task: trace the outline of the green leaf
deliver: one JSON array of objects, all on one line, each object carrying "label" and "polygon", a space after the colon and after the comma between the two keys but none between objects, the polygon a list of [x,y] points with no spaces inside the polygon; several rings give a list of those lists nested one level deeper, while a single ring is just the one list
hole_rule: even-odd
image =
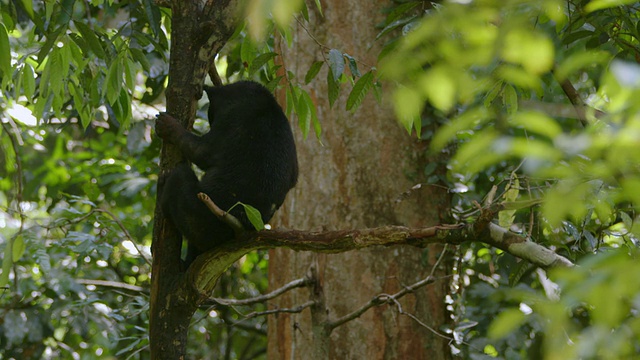
[{"label": "green leaf", "polygon": [[525,321],[525,315],[518,309],[506,309],[499,313],[497,317],[493,320],[489,328],[488,333],[489,338],[494,339],[498,339],[502,338],[506,336],[517,328],[521,326]]},{"label": "green leaf", "polygon": [[591,67],[597,65],[603,65],[609,62],[611,58],[611,54],[604,51],[582,51],[580,52],[574,53],[562,61],[556,68],[554,72],[557,78],[561,81],[565,79],[570,75],[573,74],[579,70],[587,67]]},{"label": "green leaf", "polygon": [[374,77],[373,73],[370,71],[358,79],[351,92],[347,100],[346,109],[349,110],[359,107],[368,91],[370,90],[373,84]]},{"label": "green leaf", "polygon": [[[386,25],[384,29],[377,34],[376,39],[377,40],[379,39],[390,32],[413,21],[417,19],[417,16],[410,16],[408,17],[396,20]],[[417,4],[414,2],[415,3],[405,4],[405,6],[408,5],[412,7],[413,7]]]},{"label": "green leaf", "polygon": [[619,214],[627,230],[629,230],[629,231],[633,229],[633,221],[629,215],[626,212],[622,211]]},{"label": "green leaf", "polygon": [[33,1],[31,0],[22,0],[21,3],[22,1],[23,8],[28,15],[31,19],[34,19],[33,5]]},{"label": "green leaf", "polygon": [[67,73],[64,73],[64,69],[69,67],[64,65],[60,48],[56,47],[52,50],[46,65],[48,69],[48,86],[47,88],[50,93],[58,96],[63,91],[64,85],[63,80]]},{"label": "green leaf", "polygon": [[295,107],[298,118],[299,127],[302,131],[305,140],[310,130],[311,119],[311,115],[309,107],[304,96],[301,95],[305,93],[302,89],[294,88],[296,99]]},{"label": "green leaf", "polygon": [[3,75],[3,78],[10,78],[12,74],[11,59],[11,52],[8,35],[7,29],[5,28],[4,24],[0,23],[0,71]]},{"label": "green leaf", "polygon": [[496,163],[506,158],[508,154],[504,152],[491,151],[493,145],[497,142],[499,136],[497,132],[492,130],[486,130],[476,134],[470,141],[463,144],[458,150],[454,157],[454,166],[456,170],[463,171],[474,174],[486,168],[486,167]]},{"label": "green leaf", "polygon": [[343,55],[347,58],[350,70],[351,73],[354,78],[357,77],[361,76],[361,74],[359,70],[358,69],[356,59],[351,56],[347,54],[345,54]]},{"label": "green leaf", "polygon": [[517,113],[518,109],[518,97],[515,89],[512,85],[506,84],[503,90],[503,104],[508,114],[513,115]]},{"label": "green leaf", "polygon": [[255,208],[249,205],[242,203],[241,204],[244,208],[247,217],[256,230],[263,230],[264,228],[264,223],[261,216],[260,212]]},{"label": "green leaf", "polygon": [[457,87],[450,71],[443,66],[430,68],[425,75],[421,77],[420,82],[423,91],[432,105],[445,112],[449,111],[455,104],[456,100]]},{"label": "green leaf", "polygon": [[591,12],[608,8],[619,7],[617,6],[632,4],[637,1],[631,0],[593,0],[587,4],[584,8],[586,12]]},{"label": "green leaf", "polygon": [[[510,183],[508,184],[507,189],[503,197],[505,201],[510,201],[512,202],[516,200],[519,194],[519,181],[516,175],[512,173],[512,178]],[[508,228],[512,225],[515,218],[515,210],[504,210],[499,212],[499,225],[504,228]]]},{"label": "green leaf", "polygon": [[[321,131],[321,125],[317,116],[316,106],[308,92],[301,90],[300,92],[299,101],[304,101],[309,113],[311,122],[313,126],[317,139],[320,139]],[[304,134],[306,139],[307,134]]]},{"label": "green leaf", "polygon": [[330,106],[331,107],[333,107],[333,105],[337,99],[339,95],[340,90],[340,86],[336,79],[332,75],[332,71],[331,71],[327,73],[328,91]]},{"label": "green leaf", "polygon": [[333,75],[334,81],[337,81],[343,73],[345,68],[345,62],[342,54],[339,50],[335,49],[331,49],[329,52],[329,66]]},{"label": "green leaf", "polygon": [[106,80],[103,86],[102,93],[104,97],[105,94],[110,104],[114,104],[120,94],[120,91],[122,87],[122,75],[123,73],[120,59],[118,58],[112,62],[108,70]]},{"label": "green leaf", "polygon": [[305,84],[309,84],[317,75],[321,69],[325,62],[321,61],[317,61],[312,64],[307,73],[305,76]]},{"label": "green leaf", "polygon": [[18,235],[15,239],[13,243],[12,250],[12,261],[14,262],[19,260],[23,255],[26,249],[26,246],[23,235]]},{"label": "green leaf", "polygon": [[269,53],[265,53],[261,54],[254,59],[253,59],[249,68],[249,75],[253,74],[259,70],[269,61],[274,58],[277,54],[273,52],[267,52]]},{"label": "green leaf", "polygon": [[562,42],[564,45],[568,45],[580,39],[591,36],[593,35],[593,31],[584,30],[580,30],[580,31],[573,32],[564,37],[563,36]]},{"label": "green leaf", "polygon": [[10,272],[14,262],[13,257],[12,259],[13,252],[12,248],[13,244],[13,240],[9,240],[6,245],[2,262],[2,274],[0,274],[0,289],[6,286],[8,282]]},{"label": "green leaf", "polygon": [[315,3],[317,8],[319,12],[321,17],[324,17],[323,12],[322,14],[322,9],[321,0],[315,0]]},{"label": "green leaf", "polygon": [[424,99],[419,92],[414,89],[406,87],[400,87],[394,94],[394,108],[398,121],[403,124],[407,132],[411,133],[412,130],[416,121],[420,121],[420,115],[423,108]]},{"label": "green leaf", "polygon": [[151,68],[151,64],[142,50],[135,48],[129,48],[129,52],[131,53],[131,57],[140,64],[145,71],[149,72]]},{"label": "green leaf", "polygon": [[490,108],[492,104],[495,99],[500,93],[502,89],[503,83],[502,81],[496,81],[494,85],[490,91],[485,95],[484,101],[483,103],[485,107]]},{"label": "green leaf", "polygon": [[161,14],[159,8],[153,0],[144,0],[144,6],[145,12],[147,16],[148,22],[150,26],[153,31],[155,37],[158,38],[162,32],[161,25]]},{"label": "green leaf", "polygon": [[91,29],[85,24],[79,21],[73,23],[76,27],[85,41],[86,41],[90,48],[93,53],[101,59],[106,60],[106,54],[104,50],[98,37],[92,29]]},{"label": "green leaf", "polygon": [[502,49],[502,55],[505,60],[512,63],[520,64],[529,72],[535,74],[540,74],[550,70],[552,68],[554,60],[554,49],[553,42],[548,38],[542,34],[522,29],[517,29],[509,32],[506,36],[504,45]]},{"label": "green leaf", "polygon": [[562,130],[561,126],[553,119],[541,113],[530,111],[520,112],[512,116],[509,122],[514,126],[520,127],[530,132],[545,136],[552,139],[561,134]]},{"label": "green leaf", "polygon": [[246,66],[251,63],[256,56],[257,50],[253,41],[250,37],[245,37],[241,45],[240,52],[240,59],[244,62]]}]

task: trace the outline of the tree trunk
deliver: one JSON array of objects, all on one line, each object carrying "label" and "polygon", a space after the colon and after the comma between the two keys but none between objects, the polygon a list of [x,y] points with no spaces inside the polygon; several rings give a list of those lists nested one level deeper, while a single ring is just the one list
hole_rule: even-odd
[{"label": "tree trunk", "polygon": [[[448,212],[449,200],[446,190],[438,187],[424,186],[406,198],[401,195],[418,183],[426,182],[423,170],[427,162],[427,144],[412,137],[395,121],[390,106],[377,103],[372,95],[368,95],[356,113],[344,111],[348,85],[332,110],[329,106],[325,67],[322,72],[308,88],[317,105],[317,112],[323,128],[322,144],[311,135],[306,140],[296,131],[300,173],[298,185],[289,195],[280,213],[279,224],[289,228],[327,230],[372,227],[393,224],[415,227],[441,223]],[[450,359],[449,342],[401,312],[396,304],[387,304],[371,308],[359,317],[331,330],[325,324],[357,310],[379,294],[392,294],[428,276],[441,252],[442,246],[434,246],[424,250],[399,246],[391,248],[379,248],[332,255],[294,252],[284,249],[271,250],[270,256],[269,286],[277,288],[289,281],[311,273],[316,282],[313,288],[294,291],[269,303],[270,308],[291,308],[312,300],[317,301],[314,306],[298,314],[283,313],[269,318],[269,359]],[[284,66],[302,80],[312,61],[322,60],[323,49],[315,41],[332,48],[336,48],[355,57],[362,74],[374,66],[382,43],[374,39],[378,31],[375,27],[383,18],[382,8],[391,5],[388,1],[322,0],[324,19],[312,12],[307,29],[314,39],[300,26],[294,34],[294,45],[283,53]],[[446,266],[441,266],[436,273],[436,281],[402,298],[399,302],[403,311],[411,314],[432,329],[438,330],[448,319],[444,300],[448,287]]]}]

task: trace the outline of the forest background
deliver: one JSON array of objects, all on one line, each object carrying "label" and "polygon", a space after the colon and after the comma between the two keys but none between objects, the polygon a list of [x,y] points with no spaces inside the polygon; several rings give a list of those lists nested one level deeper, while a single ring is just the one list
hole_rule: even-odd
[{"label": "forest background", "polygon": [[[394,358],[410,355],[433,358],[514,359],[631,358],[640,352],[640,290],[637,211],[640,201],[640,22],[637,2],[608,0],[580,1],[354,1],[290,1],[202,2],[218,12],[240,3],[227,40],[213,62],[224,84],[246,78],[259,81],[275,92],[291,120],[299,150],[302,176],[272,226],[312,231],[366,229],[390,230],[386,225],[432,230],[434,234],[404,238],[405,245],[360,250],[334,255],[336,243],[327,242],[321,253],[276,249],[247,252],[222,275],[211,298],[201,301],[189,327],[187,352],[191,358],[312,358],[302,350],[316,343],[333,358]],[[59,358],[150,358],[151,248],[161,143],[153,132],[155,114],[164,110],[171,63],[192,61],[170,52],[181,33],[176,18],[193,1],[52,1],[4,0],[0,2],[0,246],[2,261],[0,308],[0,359]],[[196,132],[206,132],[206,98],[194,109]],[[202,17],[205,11],[186,13],[215,30],[224,24]],[[476,227],[494,230],[484,239],[481,232],[455,232]],[[258,297],[278,288],[287,294],[277,297]],[[492,235],[509,233],[506,244]],[[386,242],[395,233],[381,233]]]}]

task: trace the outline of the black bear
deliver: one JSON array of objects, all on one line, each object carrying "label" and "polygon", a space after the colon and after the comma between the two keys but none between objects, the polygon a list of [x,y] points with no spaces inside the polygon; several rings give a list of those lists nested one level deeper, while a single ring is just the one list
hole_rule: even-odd
[{"label": "black bear", "polygon": [[[217,218],[197,197],[198,192],[206,193],[221,209],[226,211],[238,202],[250,205],[260,211],[263,221],[267,222],[282,204],[287,193],[297,183],[298,169],[296,150],[290,125],[284,113],[269,90],[256,82],[244,81],[218,87],[204,87],[209,99],[208,119],[210,126],[209,132],[200,137],[186,130],[176,119],[165,113],[158,114],[156,124],[156,133],[165,141],[176,145],[186,159],[205,172],[199,181],[188,162],[181,163],[167,176],[161,199],[162,211],[175,225],[188,242],[187,266],[199,255],[226,241],[234,239],[234,230]],[[246,215],[242,206],[235,206],[231,212],[248,230],[253,228]]]}]

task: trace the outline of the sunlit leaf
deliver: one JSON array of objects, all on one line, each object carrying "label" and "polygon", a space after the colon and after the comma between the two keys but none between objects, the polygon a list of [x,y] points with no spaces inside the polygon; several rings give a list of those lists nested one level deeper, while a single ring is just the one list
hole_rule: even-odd
[{"label": "sunlit leaf", "polygon": [[585,7],[585,12],[592,12],[598,10],[615,7],[622,5],[632,4],[637,1],[631,0],[591,0]]},{"label": "sunlit leaf", "polygon": [[552,139],[562,133],[562,130],[559,124],[553,119],[541,113],[529,111],[515,113],[510,119],[510,123],[514,126],[520,127],[532,133],[542,135]]},{"label": "sunlit leaf", "polygon": [[522,65],[528,71],[535,74],[539,74],[548,71],[552,68],[554,60],[554,49],[553,44],[550,39],[539,33],[522,29],[517,29],[508,33],[506,37],[502,55],[506,61]]},{"label": "sunlit leaf", "polygon": [[488,336],[493,339],[497,339],[501,338],[505,336],[509,333],[513,331],[524,323],[525,319],[525,315],[518,309],[512,309],[503,309],[498,315],[491,323],[490,328],[489,326]]},{"label": "sunlit leaf", "polygon": [[260,211],[255,208],[249,205],[242,203],[241,204],[244,208],[247,217],[256,230],[260,230],[264,229],[264,223],[261,216]]},{"label": "sunlit leaf", "polygon": [[394,107],[397,118],[409,133],[413,128],[415,121],[419,121],[420,116],[423,106],[423,97],[416,90],[406,87],[401,87],[394,94]]},{"label": "sunlit leaf", "polygon": [[420,82],[422,89],[426,95],[428,100],[437,108],[445,112],[450,110],[454,106],[456,99],[456,91],[457,87],[455,81],[448,70],[443,67],[435,67],[428,70],[425,75],[421,78]]}]

